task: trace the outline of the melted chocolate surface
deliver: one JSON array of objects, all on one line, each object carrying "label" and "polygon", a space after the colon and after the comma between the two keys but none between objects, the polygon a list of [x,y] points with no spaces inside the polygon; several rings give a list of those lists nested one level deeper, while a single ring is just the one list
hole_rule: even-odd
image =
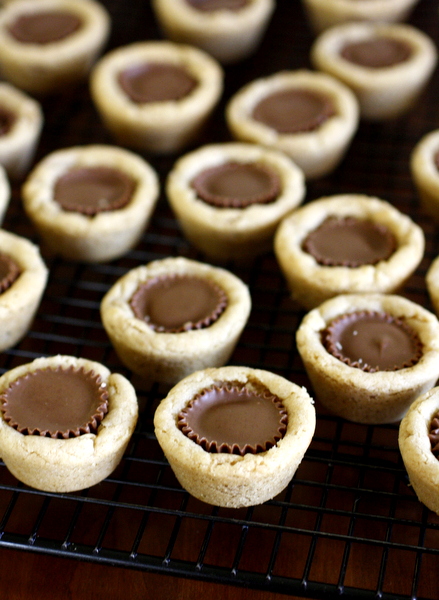
[{"label": "melted chocolate surface", "polygon": [[62,40],[76,32],[82,25],[80,18],[76,15],[66,11],[56,10],[51,11],[39,11],[32,13],[19,15],[15,21],[9,27],[9,32],[17,41],[26,44],[44,45]]},{"label": "melted chocolate surface", "polygon": [[422,356],[422,344],[417,334],[402,318],[398,318],[384,312],[366,311],[357,311],[340,316],[333,320],[322,334],[322,340],[327,351],[340,360],[348,365],[368,372],[385,371],[393,371],[414,366]]},{"label": "melted chocolate surface", "polygon": [[431,445],[431,450],[435,457],[439,459],[439,410],[433,417],[430,424],[429,430],[429,434],[428,434]]},{"label": "melted chocolate surface", "polygon": [[224,207],[243,208],[252,204],[266,204],[275,201],[281,190],[280,178],[276,173],[264,165],[253,163],[243,163],[229,162],[221,165],[209,168],[199,173],[192,181],[192,186],[197,193],[198,198],[213,206]]},{"label": "melted chocolate surface", "polygon": [[16,115],[11,111],[7,109],[0,106],[0,136],[8,134],[11,130],[14,124],[16,119]]},{"label": "melted chocolate surface", "polygon": [[189,5],[198,10],[204,12],[212,12],[220,10],[225,10],[236,11],[240,9],[249,4],[249,0],[185,0]]},{"label": "melted chocolate surface", "polygon": [[412,51],[411,46],[403,41],[384,37],[377,37],[357,42],[346,44],[341,51],[341,56],[350,62],[367,68],[376,69],[391,67],[406,61],[410,58]]},{"label": "melted chocolate surface", "polygon": [[272,394],[259,392],[225,383],[221,383],[205,389],[198,393],[180,413],[178,417],[178,426],[184,434],[208,452],[237,454],[256,453],[263,452],[275,445],[284,436],[287,429],[288,418],[287,413],[280,399]]},{"label": "melted chocolate surface", "polygon": [[13,382],[1,395],[3,417],[9,425],[25,435],[36,435],[55,438],[63,438],[76,437],[84,433],[95,433],[108,409],[108,392],[100,377],[93,372],[80,369],[59,367],[54,369],[39,369],[23,376]]},{"label": "melted chocolate surface", "polygon": [[184,67],[174,64],[168,63],[148,62],[140,64],[134,65],[127,68],[119,73],[118,81],[122,89],[132,101],[139,104],[170,101],[177,101],[189,95],[199,83]]},{"label": "melted chocolate surface", "polygon": [[208,327],[223,313],[227,305],[227,295],[218,285],[204,278],[188,275],[172,275],[152,278],[138,288],[131,299],[130,304],[136,318],[147,322],[150,327],[159,332],[176,333]]},{"label": "melted chocolate surface", "polygon": [[97,167],[90,167],[74,168],[68,171],[57,180],[54,189],[54,200],[59,203],[64,210],[73,211],[92,216],[102,212],[120,209],[127,205],[131,199],[135,188],[135,181],[122,171],[107,167],[99,166]]},{"label": "melted chocolate surface", "polygon": [[280,133],[292,134],[313,131],[323,124],[326,120],[335,114],[335,109],[330,99],[324,95],[311,90],[294,88],[280,90],[268,95],[257,104],[253,110],[253,118],[274,129]]},{"label": "melted chocolate surface", "polygon": [[16,261],[10,256],[4,253],[0,253],[0,293],[2,293],[8,289],[18,278],[21,272],[20,268]]},{"label": "melted chocolate surface", "polygon": [[393,234],[386,226],[372,221],[360,219],[353,217],[329,217],[318,227],[309,233],[302,245],[303,250],[312,255],[319,264],[327,266],[345,266],[353,268],[363,265],[374,265],[383,260],[387,260],[394,252],[396,248],[396,240]]}]

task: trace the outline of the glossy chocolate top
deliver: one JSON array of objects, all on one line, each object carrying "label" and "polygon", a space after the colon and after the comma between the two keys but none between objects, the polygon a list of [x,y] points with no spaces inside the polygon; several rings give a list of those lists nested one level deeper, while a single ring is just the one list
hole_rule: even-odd
[{"label": "glossy chocolate top", "polygon": [[213,12],[219,10],[226,10],[235,11],[240,9],[249,4],[249,0],[185,0],[189,5],[198,10],[204,12]]},{"label": "glossy chocolate top", "polygon": [[0,136],[8,134],[12,128],[14,124],[16,119],[16,115],[10,110],[0,106]]},{"label": "glossy chocolate top", "polygon": [[91,216],[101,212],[115,210],[122,208],[129,203],[135,188],[135,181],[123,171],[113,168],[101,166],[95,167],[82,167],[74,168],[68,171],[57,180],[54,187],[54,200],[60,204],[64,210],[78,212]]},{"label": "glossy chocolate top", "polygon": [[368,372],[383,371],[393,371],[413,366],[419,361],[422,355],[422,344],[417,334],[402,318],[398,318],[384,312],[366,311],[357,311],[345,314],[333,320],[322,334],[322,340],[328,352],[350,366],[358,368]]},{"label": "glossy chocolate top", "polygon": [[368,68],[377,69],[389,67],[397,65],[409,59],[412,53],[412,49],[410,45],[403,41],[391,38],[383,37],[376,37],[364,40],[346,44],[341,51],[341,56],[350,62]]},{"label": "glossy chocolate top", "polygon": [[228,383],[220,383],[198,393],[180,413],[178,417],[178,427],[184,434],[208,452],[237,454],[256,453],[263,452],[275,445],[286,434],[288,419],[287,413],[280,399],[266,391],[256,391]]},{"label": "glossy chocolate top", "polygon": [[430,440],[432,453],[439,459],[439,410],[433,417],[430,423],[429,429],[429,433],[428,435]]},{"label": "glossy chocolate top", "polygon": [[210,280],[200,277],[189,275],[171,275],[167,276],[154,277],[140,286],[130,300],[130,304],[136,318],[147,322],[150,327],[159,332],[176,333],[208,327],[223,313],[227,305],[228,300],[224,290]]},{"label": "glossy chocolate top", "polygon": [[43,45],[62,40],[76,32],[82,25],[81,19],[76,15],[64,10],[55,10],[51,11],[40,11],[19,15],[13,23],[8,28],[10,34],[18,41],[25,44],[32,44]]},{"label": "glossy chocolate top", "polygon": [[29,373],[12,382],[1,396],[3,418],[9,425],[23,434],[65,439],[87,433],[96,433],[98,427],[108,409],[108,391],[101,378],[92,371],[86,371],[82,368],[76,369],[72,367],[66,368],[59,367],[54,369],[40,369]]},{"label": "glossy chocolate top", "polygon": [[396,248],[396,240],[391,231],[384,225],[368,220],[358,219],[354,217],[329,217],[318,227],[309,233],[302,245],[303,250],[312,255],[319,264],[327,266],[345,266],[353,268],[363,265],[374,265],[383,260],[387,260],[394,252]]},{"label": "glossy chocolate top", "polygon": [[146,62],[128,67],[119,73],[118,81],[122,89],[132,101],[139,104],[180,100],[190,94],[199,83],[184,67],[176,64],[152,62]]},{"label": "glossy chocolate top", "polygon": [[0,293],[2,293],[8,289],[18,278],[21,272],[20,268],[16,261],[10,256],[4,253],[0,253]]},{"label": "glossy chocolate top", "polygon": [[263,98],[255,107],[252,115],[253,119],[262,123],[274,129],[280,133],[292,134],[306,132],[315,130],[329,118],[336,113],[332,102],[327,96],[312,90],[295,88],[279,90]]},{"label": "glossy chocolate top", "polygon": [[209,204],[219,207],[243,208],[252,204],[265,204],[275,201],[281,190],[280,178],[273,170],[264,165],[255,163],[242,163],[230,162],[203,170],[190,183],[197,193],[198,198]]}]

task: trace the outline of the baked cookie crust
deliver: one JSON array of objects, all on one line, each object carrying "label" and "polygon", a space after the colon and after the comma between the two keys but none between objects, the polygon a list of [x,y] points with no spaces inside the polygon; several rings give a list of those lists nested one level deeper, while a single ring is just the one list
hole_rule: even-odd
[{"label": "baked cookie crust", "polygon": [[[298,206],[303,200],[305,193],[305,184],[303,172],[284,154],[255,145],[235,143],[224,143],[204,146],[184,156],[177,161],[168,176],[166,187],[168,200],[180,223],[185,236],[191,243],[215,261],[240,260],[249,260],[259,254],[272,250],[274,234],[281,220]],[[267,167],[279,177],[281,190],[275,201],[265,204],[254,204],[241,208],[214,207],[200,199],[191,184],[193,178],[206,169],[230,163],[255,164]]]},{"label": "baked cookie crust", "polygon": [[[209,367],[220,367],[228,361],[245,326],[251,309],[251,299],[247,286],[237,277],[227,270],[181,257],[176,258],[170,257],[141,266],[130,271],[117,281],[105,295],[101,304],[101,316],[104,327],[121,361],[130,369],[144,379],[173,384],[194,371]],[[206,328],[173,333],[155,331],[143,320],[136,318],[130,304],[130,300],[140,285],[159,276],[172,274],[198,276],[216,284],[226,292],[228,302],[226,308],[216,321]]]},{"label": "baked cookie crust", "polygon": [[[27,215],[50,250],[70,260],[78,260],[88,262],[104,262],[120,257],[128,251],[137,243],[148,224],[159,194],[158,176],[153,168],[141,157],[127,150],[113,146],[97,145],[89,145],[63,149],[49,154],[38,163],[27,177],[22,188],[23,205]],[[93,216],[65,210],[54,199],[54,186],[59,178],[73,168],[102,166],[113,168],[127,174],[135,181],[136,187],[128,204],[120,209],[100,212]]]},{"label": "baked cookie crust", "polygon": [[[297,347],[317,398],[327,410],[341,417],[354,422],[369,424],[379,424],[397,422],[404,416],[412,402],[419,396],[434,386],[439,376],[439,322],[434,315],[422,307],[400,296],[387,294],[347,294],[330,299],[308,313],[304,318],[297,331],[296,337]],[[384,312],[404,320],[417,334],[423,346],[421,358],[414,366],[393,371],[366,372],[358,368],[347,365],[327,351],[322,343],[321,334],[335,317],[361,310]]]},{"label": "baked cookie crust", "polygon": [[439,153],[439,130],[434,130],[422,137],[415,146],[412,151],[410,159],[410,168],[413,181],[416,187],[421,205],[426,214],[430,215],[436,222],[439,222],[439,171],[438,167],[435,163],[435,158]]},{"label": "baked cookie crust", "polygon": [[[360,115],[362,119],[379,121],[399,117],[413,107],[428,82],[437,62],[437,52],[435,44],[426,34],[414,27],[406,24],[363,23],[346,23],[327,30],[318,37],[311,48],[311,61],[315,68],[335,77],[352,89],[358,100],[360,107]],[[371,68],[356,64],[342,57],[340,53],[345,44],[368,40],[378,36],[402,42],[410,47],[411,55],[404,61],[388,67]]]},{"label": "baked cookie crust", "polygon": [[[236,508],[260,504],[272,498],[285,488],[295,473],[311,441],[315,428],[315,412],[313,401],[305,389],[273,373],[246,367],[224,367],[217,369],[208,369],[197,372],[179,382],[157,408],[154,419],[156,436],[173,471],[180,483],[190,494],[206,503],[226,507]],[[280,398],[288,413],[288,426],[285,436],[274,446],[267,451],[255,454],[240,455],[208,452],[184,435],[177,427],[177,415],[200,390],[219,382],[233,382],[256,389],[263,388]]]},{"label": "baked cookie crust", "polygon": [[[283,71],[252,81],[236,92],[229,101],[226,107],[226,122],[233,136],[239,141],[258,144],[284,152],[302,169],[307,179],[322,177],[335,169],[342,159],[357,129],[359,113],[358,102],[350,89],[336,79],[323,73],[314,72],[303,69],[294,71]],[[282,133],[252,118],[253,109],[263,99],[273,93],[290,89],[308,90],[326,95],[334,105],[335,114],[314,130],[294,134]]]},{"label": "baked cookie crust", "polygon": [[62,355],[36,359],[30,363],[19,366],[5,373],[0,379],[0,394],[17,378],[39,369],[62,367],[84,368],[87,372],[92,370],[101,377],[108,389],[109,397],[109,409],[98,429],[97,434],[89,433],[67,439],[56,439],[34,435],[24,435],[6,423],[2,416],[0,420],[0,453],[5,464],[14,476],[27,485],[44,491],[64,493],[84,489],[100,482],[112,472],[119,463],[136,425],[138,412],[137,398],[134,389],[128,380],[119,374],[111,372],[99,363],[85,359]]},{"label": "baked cookie crust", "polygon": [[[366,293],[370,292],[391,293],[397,291],[418,266],[424,254],[425,241],[422,229],[408,217],[384,200],[360,194],[343,194],[321,198],[299,208],[283,220],[276,233],[274,246],[277,259],[294,299],[307,308],[314,308],[325,300],[338,294],[349,293]],[[397,248],[389,258],[374,265],[364,265],[356,267],[320,265],[312,255],[302,249],[302,245],[307,235],[318,227],[329,216],[344,217],[354,217],[378,223],[387,227],[395,237]]]}]

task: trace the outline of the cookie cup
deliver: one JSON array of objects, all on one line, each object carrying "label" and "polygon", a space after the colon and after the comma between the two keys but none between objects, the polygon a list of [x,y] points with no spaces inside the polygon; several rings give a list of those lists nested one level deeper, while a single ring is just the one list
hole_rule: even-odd
[{"label": "cookie cup", "polygon": [[[305,194],[305,185],[303,173],[289,158],[282,153],[251,144],[231,143],[207,145],[184,156],[177,161],[167,179],[166,189],[169,202],[182,228],[184,235],[193,245],[215,261],[239,260],[245,261],[272,249],[274,234],[281,220],[301,203]],[[256,164],[269,168],[280,180],[280,193],[274,201],[266,204],[253,204],[244,208],[218,207],[211,205],[199,198],[191,183],[194,178],[206,169],[229,163]]]},{"label": "cookie cup", "polygon": [[3,166],[2,167],[0,163],[0,226],[3,221],[6,211],[9,205],[10,200],[11,196],[11,189],[7,174]]},{"label": "cookie cup", "polygon": [[[298,468],[311,441],[315,428],[315,412],[313,401],[305,389],[279,376],[267,371],[242,367],[224,367],[219,369],[208,369],[197,372],[179,382],[157,408],[154,419],[155,431],[159,443],[180,484],[193,496],[207,503],[224,507],[236,508],[260,504],[274,497],[286,487]],[[288,426],[285,435],[275,446],[264,452],[242,455],[208,452],[181,432],[177,425],[178,414],[198,392],[218,382],[230,382],[257,390],[264,389],[280,398],[288,414]]]},{"label": "cookie cup", "polygon": [[153,0],[152,4],[155,14],[166,37],[176,42],[190,44],[202,49],[224,64],[234,63],[244,59],[252,54],[256,49],[265,31],[275,6],[274,0],[252,0],[243,7],[237,10],[222,10],[206,11],[198,10],[192,6],[185,0]]},{"label": "cookie cup", "polygon": [[[226,107],[226,122],[233,136],[239,141],[258,144],[284,152],[301,168],[308,179],[321,177],[333,171],[342,159],[358,127],[358,102],[350,89],[336,79],[328,75],[303,69],[295,71],[283,71],[252,81],[236,92],[229,101]],[[327,96],[334,105],[335,113],[314,130],[291,134],[279,132],[252,117],[253,110],[259,102],[273,93],[289,89],[307,90]]]},{"label": "cookie cup", "polygon": [[[91,0],[16,0],[7,5],[0,13],[0,67],[4,78],[17,87],[30,93],[43,96],[48,94],[63,92],[65,88],[85,79],[90,69],[106,43],[110,28],[109,14],[99,1]],[[8,27],[21,15],[50,12],[64,11],[81,19],[81,26],[65,38],[45,44],[23,43],[15,39],[8,31]]]},{"label": "cookie cup", "polygon": [[[360,23],[348,23],[328,29],[318,37],[311,48],[311,61],[315,68],[336,78],[352,89],[358,99],[361,119],[376,121],[397,118],[411,109],[429,81],[437,62],[437,52],[434,42],[422,31],[412,26],[405,24]],[[412,53],[407,60],[388,67],[372,68],[356,64],[342,57],[340,53],[345,44],[364,41],[378,36],[382,36],[408,45]]]},{"label": "cookie cup", "polygon": [[0,294],[0,352],[15,345],[29,330],[39,306],[47,283],[48,271],[42,258],[38,247],[25,238],[0,229],[0,252],[10,256],[17,264],[22,272],[9,288]]},{"label": "cookie cup", "polygon": [[411,173],[423,211],[434,219],[436,223],[439,223],[439,169],[435,162],[436,157],[439,153],[439,130],[434,130],[421,138],[415,146],[412,151],[410,159],[410,169]]},{"label": "cookie cup", "polygon": [[[246,324],[251,308],[251,299],[247,286],[236,276],[224,269],[184,258],[180,257],[158,260],[131,270],[116,282],[103,298],[101,305],[101,316],[104,327],[117,354],[124,365],[145,380],[159,381],[173,384],[192,372],[209,367],[218,367],[224,365],[229,359]],[[129,301],[139,286],[151,279],[167,275],[186,275],[204,278],[219,286],[226,293],[228,301],[226,309],[209,327],[176,333],[160,332],[154,330],[145,321],[135,317]]]},{"label": "cookie cup", "polygon": [[416,399],[401,422],[399,429],[399,436],[398,441],[401,454],[411,485],[419,500],[435,513],[439,514],[439,462],[432,451],[429,437],[430,423],[439,410],[439,388],[435,387]]},{"label": "cookie cup", "polygon": [[[119,144],[133,148],[143,152],[166,154],[179,151],[196,140],[205,123],[219,100],[223,89],[223,72],[218,62],[203,51],[191,46],[164,41],[150,41],[135,43],[115,49],[100,59],[93,69],[90,78],[90,85],[92,98],[104,124]],[[199,82],[193,91],[179,100],[173,100],[142,103],[134,103],[122,89],[118,82],[119,73],[129,67],[147,62],[172,64],[183,68]]]},{"label": "cookie cup", "polygon": [[[285,277],[293,299],[306,308],[314,308],[326,300],[339,294],[350,293],[391,293],[397,291],[418,266],[424,254],[425,242],[423,230],[408,217],[384,200],[359,194],[344,194],[317,199],[298,209],[282,221],[275,235],[274,247],[277,260]],[[319,264],[313,256],[304,250],[302,246],[307,236],[331,216],[340,217],[353,217],[374,222],[386,226],[395,237],[396,249],[387,260],[383,260],[374,265],[363,265],[358,267],[336,266],[327,266]]]},{"label": "cookie cup", "polygon": [[0,82],[0,112],[13,115],[13,124],[7,132],[0,136],[0,163],[6,170],[9,177],[16,179],[23,177],[28,171],[32,163],[40,137],[44,119],[41,105],[34,99],[8,83]]},{"label": "cookie cup", "polygon": [[317,34],[328,28],[345,22],[360,21],[386,22],[391,23],[404,21],[409,17],[412,10],[419,0],[387,0],[384,2],[381,0],[353,0],[302,0],[302,2],[313,31]]},{"label": "cookie cup", "polygon": [[84,368],[87,372],[92,370],[101,377],[108,389],[109,397],[109,409],[101,423],[96,434],[87,433],[69,439],[56,439],[34,435],[24,435],[6,423],[2,417],[0,421],[0,453],[6,466],[16,478],[27,485],[44,491],[65,493],[84,489],[100,482],[112,472],[118,465],[136,425],[138,412],[137,400],[134,388],[122,375],[112,373],[100,363],[70,356],[57,355],[52,357],[36,359],[30,363],[19,366],[5,373],[0,379],[0,394],[18,378],[39,369],[62,367]]},{"label": "cookie cup", "polygon": [[[58,254],[67,259],[88,262],[104,262],[120,257],[136,245],[148,224],[159,194],[158,176],[153,168],[141,157],[127,150],[113,146],[99,145],[90,145],[68,148],[52,152],[40,161],[27,177],[22,188],[22,198],[25,212],[46,245],[53,253]],[[130,200],[123,208],[100,212],[93,216],[65,210],[54,199],[54,188],[59,178],[73,168],[108,167],[118,170],[135,180],[136,187]]]},{"label": "cookie cup", "polygon": [[[439,376],[439,322],[434,315],[422,307],[400,296],[381,294],[350,294],[336,297],[325,302],[305,315],[297,331],[296,337],[297,347],[316,397],[327,410],[336,415],[353,422],[368,424],[380,424],[397,422],[404,416],[412,402],[420,395],[433,387]],[[417,334],[423,346],[421,358],[414,366],[393,371],[366,372],[358,368],[347,365],[329,353],[322,343],[322,333],[333,319],[339,316],[361,310],[384,312],[404,320]]]}]

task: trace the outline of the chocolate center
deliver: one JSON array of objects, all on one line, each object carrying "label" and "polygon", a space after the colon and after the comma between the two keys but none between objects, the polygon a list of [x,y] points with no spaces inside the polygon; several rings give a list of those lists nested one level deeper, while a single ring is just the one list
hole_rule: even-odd
[{"label": "chocolate center", "polygon": [[327,266],[345,266],[353,268],[363,265],[374,265],[383,260],[387,260],[394,252],[396,247],[396,241],[394,236],[387,227],[376,222],[350,217],[329,217],[317,228],[308,234],[302,245],[303,250],[312,255],[319,264]]},{"label": "chocolate center", "polygon": [[243,208],[252,204],[265,204],[275,201],[280,192],[281,187],[278,175],[273,171],[264,166],[253,163],[240,163],[230,162],[204,170],[197,175],[192,182],[192,186],[195,190],[199,198],[209,204],[220,207],[226,207]]},{"label": "chocolate center", "polygon": [[357,42],[346,44],[341,51],[341,56],[350,62],[365,67],[375,69],[390,67],[399,64],[408,60],[412,53],[412,49],[410,45],[402,41],[390,38],[378,37]]},{"label": "chocolate center", "polygon": [[71,35],[79,29],[82,25],[80,18],[73,14],[65,11],[59,11],[53,10],[19,15],[15,21],[10,25],[8,29],[11,35],[18,41],[25,44],[31,44],[44,45],[61,40]]},{"label": "chocolate center", "polygon": [[13,112],[2,107],[0,107],[0,136],[8,134],[12,128],[16,119],[16,117]]},{"label": "chocolate center", "polygon": [[2,293],[8,289],[18,278],[21,272],[21,270],[19,266],[13,258],[6,254],[0,253],[0,293]]},{"label": "chocolate center", "polygon": [[150,62],[132,66],[120,72],[118,80],[120,85],[123,90],[132,101],[139,104],[148,103],[170,101],[177,101],[189,95],[198,84],[197,80],[181,66],[175,64],[157,63]]},{"label": "chocolate center", "polygon": [[236,11],[242,8],[248,4],[250,0],[186,0],[187,4],[200,11],[205,12],[211,12],[219,10],[227,10]]},{"label": "chocolate center", "polygon": [[139,287],[131,299],[130,304],[136,318],[147,322],[150,327],[159,332],[177,333],[207,327],[217,320],[227,306],[227,296],[221,288],[212,282],[203,278],[189,275],[172,275],[168,276],[155,277]]},{"label": "chocolate center", "polygon": [[291,134],[315,130],[336,112],[329,98],[319,93],[310,90],[293,88],[279,91],[269,95],[260,101],[253,110],[253,118],[281,133]]},{"label": "chocolate center", "polygon": [[435,457],[439,459],[439,412],[434,415],[430,424],[429,433],[429,437],[431,445],[431,450]]},{"label": "chocolate center", "polygon": [[358,368],[368,372],[383,371],[392,371],[410,367],[418,362],[422,354],[422,344],[416,332],[407,325],[404,320],[383,312],[367,311],[357,311],[335,318],[322,334],[322,340],[327,351],[340,360],[350,366]]},{"label": "chocolate center", "polygon": [[100,166],[98,167],[90,167],[74,168],[63,175],[56,181],[54,188],[54,200],[60,204],[64,210],[78,212],[88,215],[94,215],[100,212],[120,209],[129,203],[135,188],[135,183],[132,178],[120,170]]},{"label": "chocolate center", "polygon": [[38,435],[55,438],[75,437],[84,433],[95,433],[108,409],[108,392],[100,377],[93,372],[80,369],[58,367],[54,369],[39,369],[23,376],[11,383],[1,396],[4,419],[9,425],[25,435]]},{"label": "chocolate center", "polygon": [[249,389],[225,384],[219,384],[203,390],[192,399],[185,409],[181,411],[178,417],[178,427],[189,438],[209,452],[216,453],[227,453],[240,454],[264,452],[274,445],[285,435],[288,419],[286,411],[280,399],[268,393],[258,393]]}]

